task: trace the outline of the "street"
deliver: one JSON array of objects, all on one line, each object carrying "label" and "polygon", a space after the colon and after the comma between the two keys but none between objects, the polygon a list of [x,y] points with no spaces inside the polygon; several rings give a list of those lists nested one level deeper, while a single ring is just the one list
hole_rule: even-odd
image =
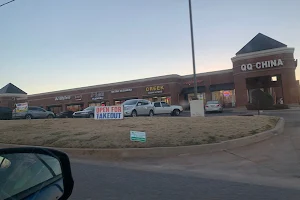
[{"label": "street", "polygon": [[84,199],[187,199],[265,199],[299,199],[300,195],[300,166],[299,162],[300,150],[299,148],[300,144],[300,111],[288,110],[290,111],[273,111],[263,112],[263,114],[280,116],[285,118],[286,125],[284,134],[277,136],[263,142],[240,148],[227,152],[222,152],[193,156],[186,155],[181,157],[158,159],[143,159],[111,162],[101,161],[94,161],[71,159],[75,186],[71,199],[75,200]]}]

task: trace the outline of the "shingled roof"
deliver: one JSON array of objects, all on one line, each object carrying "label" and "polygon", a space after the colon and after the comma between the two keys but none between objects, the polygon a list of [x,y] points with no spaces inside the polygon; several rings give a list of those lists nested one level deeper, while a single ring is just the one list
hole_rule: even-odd
[{"label": "shingled roof", "polygon": [[0,95],[5,94],[19,94],[24,95],[28,94],[16,86],[11,83],[8,84],[2,88],[0,90]]},{"label": "shingled roof", "polygon": [[284,44],[269,37],[261,33],[259,33],[250,41],[240,50],[235,54],[237,55],[254,52],[271,49],[285,47],[287,47],[288,46]]}]

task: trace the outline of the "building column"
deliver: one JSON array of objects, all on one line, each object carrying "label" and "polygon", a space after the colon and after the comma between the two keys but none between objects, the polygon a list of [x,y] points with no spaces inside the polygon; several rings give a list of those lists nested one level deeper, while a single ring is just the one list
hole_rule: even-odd
[{"label": "building column", "polygon": [[240,107],[245,106],[248,102],[248,96],[247,92],[246,81],[245,77],[240,75],[236,75],[235,77],[234,75],[235,92],[236,103],[236,107]]},{"label": "building column", "polygon": [[282,86],[283,94],[283,98],[284,104],[297,104],[298,102],[298,90],[297,83],[295,80],[295,70],[287,70],[289,71],[284,71],[281,75]]}]

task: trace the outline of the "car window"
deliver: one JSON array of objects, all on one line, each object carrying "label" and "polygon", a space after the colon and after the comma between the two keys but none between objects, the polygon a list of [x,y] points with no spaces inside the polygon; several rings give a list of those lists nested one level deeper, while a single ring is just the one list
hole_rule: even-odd
[{"label": "car window", "polygon": [[207,104],[219,104],[219,102],[217,101],[208,101]]},{"label": "car window", "polygon": [[150,102],[148,101],[143,101],[142,100],[141,105],[149,105]]},{"label": "car window", "polygon": [[161,107],[161,106],[160,102],[155,102],[154,105],[154,107]]},{"label": "car window", "polygon": [[161,102],[162,106],[165,107],[170,107],[170,105],[164,102]]},{"label": "car window", "polygon": [[28,110],[33,111],[35,110],[35,107],[28,107]]},{"label": "car window", "polygon": [[132,99],[134,100],[129,100],[125,101],[123,105],[136,105],[138,101],[139,100]]},{"label": "car window", "polygon": [[45,110],[41,108],[36,107],[35,110],[35,111],[40,112],[45,112]]}]

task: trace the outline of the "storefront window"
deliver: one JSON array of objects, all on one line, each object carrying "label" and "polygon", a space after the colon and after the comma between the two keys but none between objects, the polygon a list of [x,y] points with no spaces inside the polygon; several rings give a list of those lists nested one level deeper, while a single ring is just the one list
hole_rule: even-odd
[{"label": "storefront window", "polygon": [[89,103],[89,106],[109,106],[109,102],[92,102],[94,103]]},{"label": "storefront window", "polygon": [[67,110],[69,111],[73,111],[74,112],[83,110],[83,105],[79,104],[80,105],[67,105]]},{"label": "storefront window", "polygon": [[160,101],[165,102],[169,104],[171,104],[171,96],[164,96],[160,97],[153,97],[143,98],[152,102],[156,102]]},{"label": "storefront window", "polygon": [[52,112],[56,114],[60,113],[61,111],[62,113],[62,106],[50,106],[46,108],[48,109],[47,110]]},{"label": "storefront window", "polygon": [[[199,100],[202,94],[202,96],[205,103],[206,100],[205,93],[197,93],[197,97]],[[189,101],[193,100],[194,96],[194,94],[192,93],[190,94],[188,94],[188,101]]]},{"label": "storefront window", "polygon": [[216,100],[220,102],[224,107],[234,107],[235,105],[235,95],[234,90],[223,90],[225,91],[221,90],[223,91],[216,91],[212,92],[212,100]]}]

